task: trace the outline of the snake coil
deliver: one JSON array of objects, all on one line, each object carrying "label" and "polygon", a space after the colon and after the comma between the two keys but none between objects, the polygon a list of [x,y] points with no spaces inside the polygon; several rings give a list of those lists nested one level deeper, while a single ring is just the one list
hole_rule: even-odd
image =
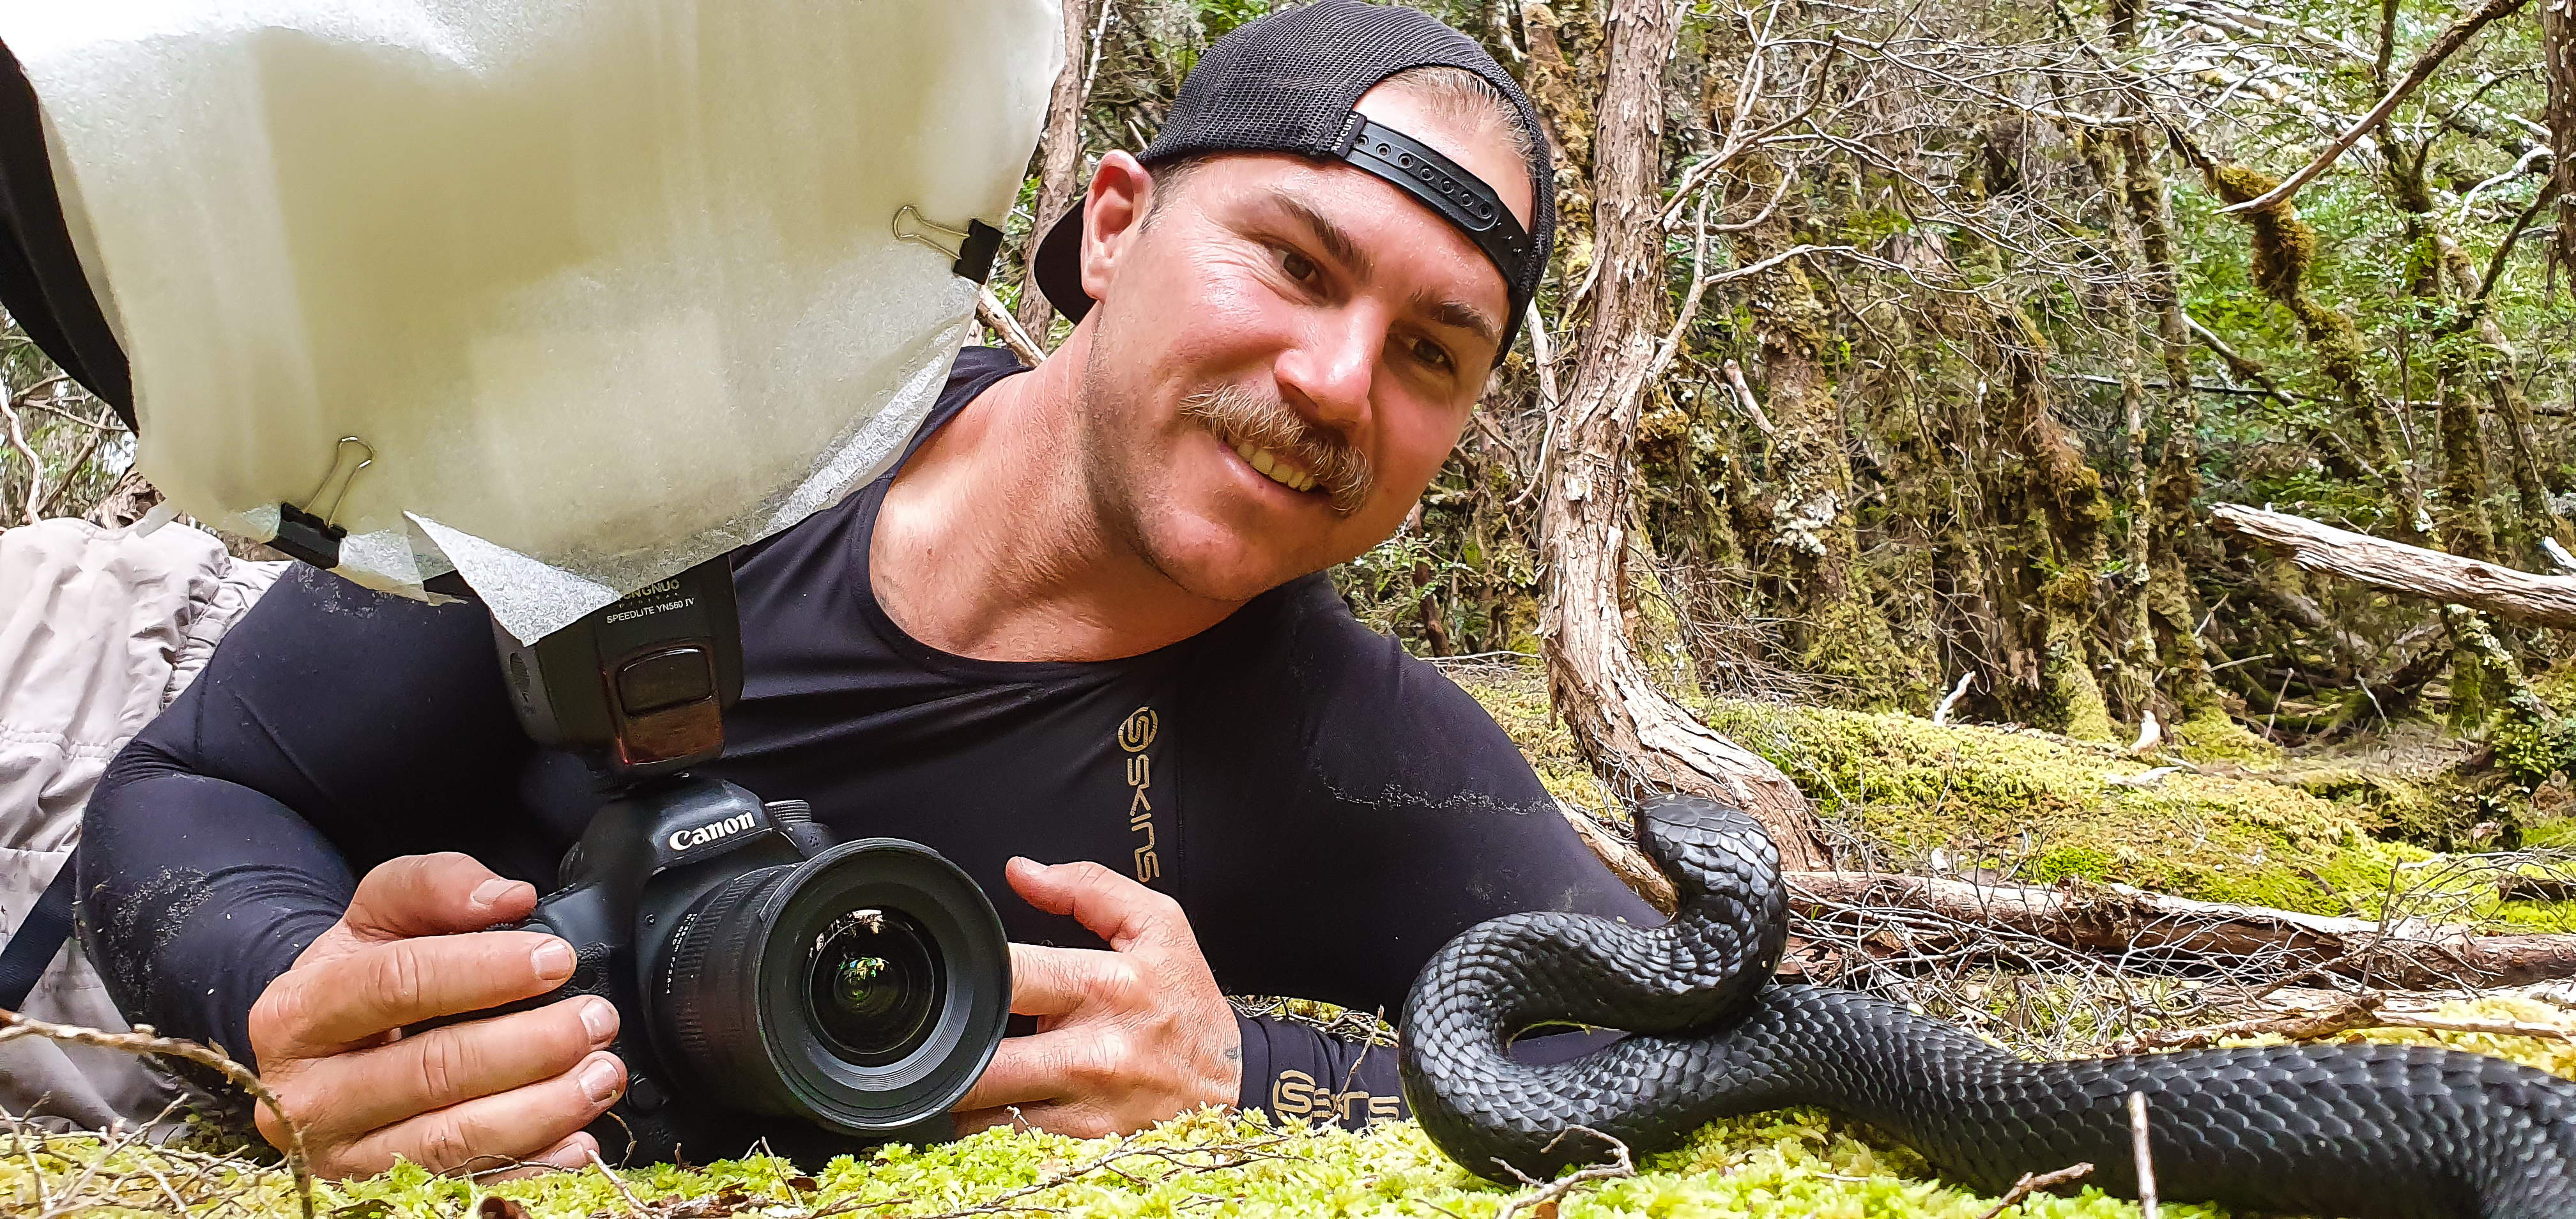
[{"label": "snake coil", "polygon": [[[2091,1161],[2089,1183],[2128,1197],[2137,1192],[2126,1096],[2146,1094],[2157,1191],[2164,1199],[2357,1219],[2533,1219],[2576,1215],[2576,1083],[2492,1056],[2420,1046],[2279,1046],[2036,1063],[1888,1001],[1841,990],[1770,983],[1787,935],[1777,849],[1748,814],[1694,797],[1656,797],[1639,811],[1640,844],[1676,884],[1681,908],[1667,926],[1648,928],[1590,916],[1543,911],[1488,920],[1453,938],[1423,969],[1406,1000],[1401,1074],[1406,1098],[1434,1143],[1469,1170],[1502,1181],[1508,1168],[1543,1180],[1601,1150],[1557,1135],[1578,1124],[1617,1138],[1640,1154],[1672,1147],[1713,1118],[1810,1104],[1869,1124],[1920,1151],[1944,1176],[1996,1194],[2025,1174]],[[1595,1025],[1632,1034],[1583,1058],[1545,1066],[1519,1065],[1505,1051],[1514,1035],[1549,1021]]]}]

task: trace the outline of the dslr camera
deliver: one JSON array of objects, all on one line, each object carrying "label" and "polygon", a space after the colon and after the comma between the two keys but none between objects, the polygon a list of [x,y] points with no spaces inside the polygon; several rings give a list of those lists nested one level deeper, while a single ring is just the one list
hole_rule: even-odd
[{"label": "dslr camera", "polygon": [[835,844],[800,800],[764,802],[740,786],[687,772],[721,752],[721,711],[739,693],[740,665],[730,566],[723,557],[636,593],[528,646],[499,635],[504,674],[523,723],[537,740],[582,755],[611,793],[560,865],[558,886],[518,928],[555,934],[575,946],[577,970],[559,990],[462,1020],[533,1008],[583,993],[607,997],[622,1015],[614,1051],[629,1068],[628,1093],[591,1129],[604,1151],[624,1147],[631,1162],[733,1157],[758,1144],[807,1165],[880,1141],[932,1142],[952,1136],[947,1112],[990,1063],[1008,1019],[1011,988],[1006,937],[993,904],[965,872],[926,846],[885,837]]}]

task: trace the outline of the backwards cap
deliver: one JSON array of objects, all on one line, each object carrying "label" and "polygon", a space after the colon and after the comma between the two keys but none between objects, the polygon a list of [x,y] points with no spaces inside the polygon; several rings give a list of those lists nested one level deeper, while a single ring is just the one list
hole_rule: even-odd
[{"label": "backwards cap", "polygon": [[[1510,297],[1499,350],[1509,350],[1549,259],[1555,223],[1552,168],[1534,109],[1524,92],[1477,43],[1423,11],[1351,0],[1321,0],[1244,24],[1220,39],[1199,58],[1155,140],[1139,157],[1149,167],[1188,157],[1227,152],[1277,152],[1346,163],[1396,185],[1476,242],[1502,275]],[[1409,68],[1447,66],[1476,73],[1510,101],[1533,152],[1528,160],[1533,222],[1525,232],[1489,186],[1433,149],[1354,111],[1355,101],[1380,82]],[[1037,283],[1059,312],[1078,323],[1094,303],[1081,287],[1079,262],[1083,209],[1078,202],[1047,233],[1034,258]]]}]

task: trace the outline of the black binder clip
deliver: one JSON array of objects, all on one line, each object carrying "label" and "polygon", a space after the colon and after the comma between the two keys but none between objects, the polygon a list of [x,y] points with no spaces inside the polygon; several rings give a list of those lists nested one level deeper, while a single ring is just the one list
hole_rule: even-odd
[{"label": "black binder clip", "polygon": [[[336,568],[340,559],[340,545],[348,531],[334,523],[337,510],[358,473],[373,463],[373,449],[354,435],[339,439],[331,467],[303,507],[281,501],[277,533],[267,544],[287,555],[321,569]],[[318,515],[312,510],[336,482],[339,489]],[[361,454],[358,461],[343,472],[353,446]]]},{"label": "black binder clip", "polygon": [[[967,230],[961,231],[925,220],[911,204],[900,206],[894,218],[893,233],[898,240],[915,242],[952,257],[952,272],[980,286],[988,280],[1003,240],[1002,231],[977,219],[970,219]],[[932,231],[956,239],[956,247],[952,249],[929,236]]]}]

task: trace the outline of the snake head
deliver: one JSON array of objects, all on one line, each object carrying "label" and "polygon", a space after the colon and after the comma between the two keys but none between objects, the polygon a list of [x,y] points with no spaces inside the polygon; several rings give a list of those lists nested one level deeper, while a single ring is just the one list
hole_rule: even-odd
[{"label": "snake head", "polygon": [[[1639,805],[1636,822],[1640,846],[1675,885],[1680,902],[1686,906],[1713,896],[1729,901],[1776,902],[1781,891],[1779,853],[1773,840],[1759,822],[1739,808],[1698,795],[1670,794],[1651,797]],[[1777,912],[1763,911],[1769,918],[1779,918]]]}]

